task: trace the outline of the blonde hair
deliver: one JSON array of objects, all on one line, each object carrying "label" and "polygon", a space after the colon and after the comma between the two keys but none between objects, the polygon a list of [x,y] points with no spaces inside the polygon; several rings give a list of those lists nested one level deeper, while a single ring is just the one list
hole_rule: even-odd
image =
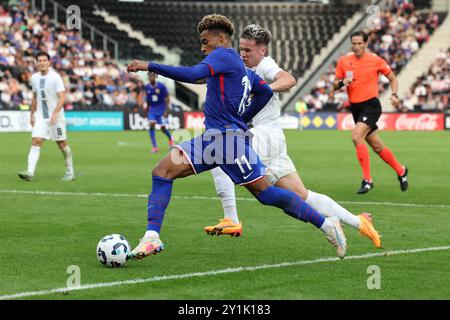
[{"label": "blonde hair", "polygon": [[268,45],[271,39],[271,35],[270,31],[266,30],[260,26],[255,24],[251,24],[244,28],[240,37],[241,38],[249,40],[255,40],[256,44],[263,44],[266,46]]}]

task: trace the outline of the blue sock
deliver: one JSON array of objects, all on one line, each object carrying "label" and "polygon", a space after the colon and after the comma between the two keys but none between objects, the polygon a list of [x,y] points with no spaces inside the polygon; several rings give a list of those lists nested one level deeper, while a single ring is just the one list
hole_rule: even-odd
[{"label": "blue sock", "polygon": [[160,231],[165,212],[170,200],[172,190],[173,180],[160,177],[154,175],[152,178],[153,183],[152,186],[152,191],[148,198],[148,209],[147,207],[148,218],[147,231],[155,231],[159,233]]},{"label": "blue sock", "polygon": [[152,146],[156,148],[157,146],[155,135],[155,129],[150,129],[149,132],[151,140]]},{"label": "blue sock", "polygon": [[162,132],[167,136],[170,141],[171,139],[171,135],[169,130],[165,128],[161,130],[163,131]]},{"label": "blue sock", "polygon": [[274,206],[284,210],[284,212],[293,217],[299,220],[306,222],[310,222],[320,229],[326,218],[311,207],[311,206],[301,199],[298,195],[291,191],[279,188],[274,186],[270,186],[262,192],[256,197],[260,203],[267,205]]}]

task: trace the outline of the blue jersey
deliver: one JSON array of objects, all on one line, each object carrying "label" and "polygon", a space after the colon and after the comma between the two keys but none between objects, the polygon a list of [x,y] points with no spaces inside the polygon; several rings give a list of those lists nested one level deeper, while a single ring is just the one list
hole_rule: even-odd
[{"label": "blue jersey", "polygon": [[165,99],[168,95],[168,91],[166,87],[163,83],[157,82],[154,87],[151,83],[146,84],[144,87],[146,93],[146,97],[148,106],[148,113],[158,114],[160,113],[164,113],[165,109]]},{"label": "blue jersey", "polygon": [[206,129],[218,129],[222,131],[230,128],[237,129],[249,129],[241,116],[248,104],[249,97],[252,87],[266,83],[252,71],[247,69],[238,53],[234,49],[230,48],[218,47],[209,54],[201,63],[209,66],[211,74],[207,79],[207,91],[204,110],[205,116],[205,125]]},{"label": "blue jersey", "polygon": [[[199,64],[192,67],[176,66],[171,66],[149,62],[148,70],[152,71],[175,80],[184,82],[195,83],[201,79],[207,79],[207,89],[204,112],[205,114],[205,125],[206,129],[216,129],[222,131],[229,129],[248,129],[246,123],[265,106],[272,96],[272,91],[268,84],[252,71],[247,69],[238,53],[234,49],[221,47],[217,47]],[[255,94],[250,104],[249,102],[250,94]]]}]

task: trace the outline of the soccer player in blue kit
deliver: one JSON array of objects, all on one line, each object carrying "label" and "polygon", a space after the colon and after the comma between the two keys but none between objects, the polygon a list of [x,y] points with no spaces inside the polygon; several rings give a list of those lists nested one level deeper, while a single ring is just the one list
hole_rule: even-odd
[{"label": "soccer player in blue kit", "polygon": [[[273,94],[268,84],[253,72],[247,69],[239,55],[231,46],[231,37],[234,32],[234,26],[225,16],[217,14],[205,15],[196,27],[200,35],[201,51],[206,57],[202,62],[192,67],[170,66],[137,60],[133,60],[128,66],[127,72],[150,71],[178,81],[193,83],[206,79],[207,89],[204,112],[206,131],[201,135],[175,146],[165,158],[160,161],[152,171],[152,190],[148,198],[147,217],[147,231],[136,248],[129,254],[132,259],[140,259],[159,252],[165,248],[159,236],[163,219],[171,197],[173,180],[210,170],[218,166],[237,184],[245,186],[260,203],[282,209],[287,214],[299,220],[311,223],[322,230],[340,258],[344,258],[347,248],[345,235],[337,217],[325,217],[316,211],[292,191],[279,188],[271,185],[265,175],[265,167],[251,146],[247,123],[265,106]],[[249,103],[250,93],[253,97]]]},{"label": "soccer player in blue kit", "polygon": [[168,90],[164,84],[156,80],[157,78],[157,74],[149,71],[148,76],[149,83],[144,86],[145,94],[146,92],[147,110],[147,116],[150,126],[149,133],[152,145],[152,153],[158,152],[158,150],[155,133],[155,124],[159,124],[162,132],[169,138],[169,147],[172,147],[173,143],[171,135],[168,129],[166,126],[169,109],[170,101]]}]

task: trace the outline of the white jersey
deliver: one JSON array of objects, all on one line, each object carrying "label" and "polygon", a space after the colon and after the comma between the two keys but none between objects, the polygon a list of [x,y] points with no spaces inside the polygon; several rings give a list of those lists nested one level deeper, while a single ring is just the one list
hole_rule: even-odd
[{"label": "white jersey", "polygon": [[[252,123],[253,127],[263,126],[262,125],[266,126],[279,127],[279,120],[281,113],[281,106],[278,93],[274,92],[272,97],[263,109],[253,118]],[[271,57],[265,57],[258,65],[257,67],[251,69],[263,79],[270,84],[275,81],[275,76],[278,72],[283,70],[277,64]]]},{"label": "white jersey", "polygon": [[[59,98],[57,94],[58,92],[65,91],[64,83],[61,77],[57,72],[50,68],[47,74],[43,75],[39,72],[33,74],[30,82],[33,92],[36,93],[37,107],[35,115],[36,119],[37,120],[41,119],[46,120],[50,118],[53,112],[56,108]],[[64,119],[64,111],[62,108],[58,115],[58,119]]]},{"label": "white jersey", "polygon": [[[274,185],[280,179],[292,173],[296,172],[295,166],[287,153],[287,148],[284,133],[278,120],[281,114],[281,106],[278,94],[274,92],[273,96],[266,105],[252,120],[252,127],[250,130],[253,134],[251,146],[258,155],[260,159],[267,168],[266,175],[269,182]],[[268,83],[274,82],[276,74],[282,70],[271,57],[266,57],[252,70]],[[223,184],[219,187],[227,186],[227,184],[232,186],[233,182],[219,166],[211,170],[216,186],[216,191],[219,183]]]}]

